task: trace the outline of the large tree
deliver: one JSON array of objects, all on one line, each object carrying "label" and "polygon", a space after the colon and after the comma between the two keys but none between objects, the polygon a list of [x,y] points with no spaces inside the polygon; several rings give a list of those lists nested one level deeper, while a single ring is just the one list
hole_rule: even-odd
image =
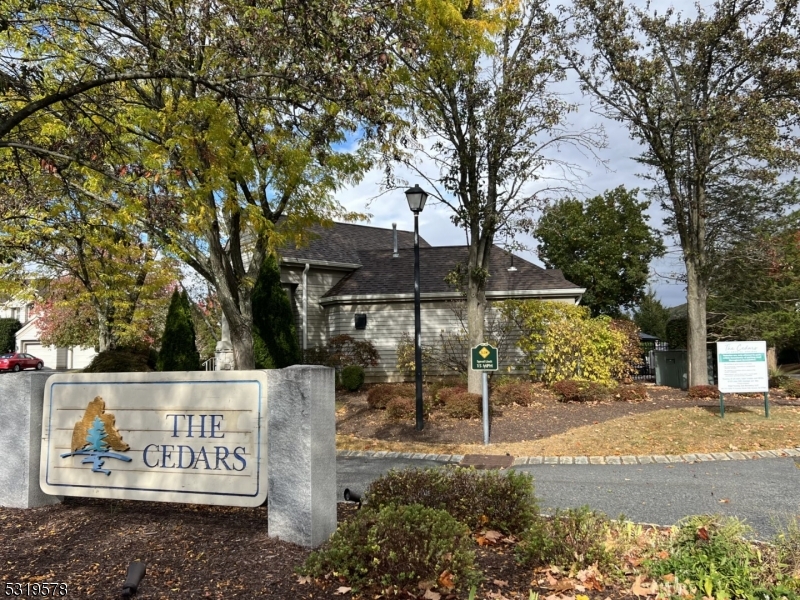
[{"label": "large tree", "polygon": [[[112,349],[119,343],[150,342],[165,308],[166,288],[179,277],[177,262],[166,257],[128,213],[101,205],[67,184],[57,171],[45,170],[25,177],[7,180],[0,188],[0,251],[11,258],[0,264],[0,290],[10,294],[29,292],[42,321],[43,341],[57,345],[74,345],[98,346],[101,351]],[[31,279],[45,280],[39,295],[31,286]]]},{"label": "large tree", "polygon": [[[628,126],[631,137],[642,144],[645,152],[639,157],[662,192],[663,207],[671,214],[683,254],[686,272],[688,315],[689,385],[707,384],[706,351],[706,305],[710,272],[708,248],[709,186],[719,181],[748,179],[758,182],[773,181],[783,167],[797,163],[797,112],[800,46],[800,17],[797,0],[781,0],[769,4],[763,0],[717,0],[708,12],[698,5],[693,16],[685,16],[671,9],[637,8],[622,0],[575,0],[572,10],[574,35],[565,39],[564,47],[572,68],[578,73],[584,89],[598,102],[597,111]],[[582,42],[589,42],[590,52],[583,54]]]},{"label": "large tree", "polygon": [[[556,86],[565,78],[551,37],[561,28],[545,1],[438,0],[417,3],[413,15],[419,35],[412,46],[401,48],[396,55],[408,72],[399,91],[409,103],[407,113],[411,128],[402,140],[412,149],[404,155],[393,150],[389,157],[417,171],[436,191],[435,197],[452,211],[452,222],[464,230],[469,248],[467,263],[461,268],[470,347],[484,341],[486,298],[489,258],[495,241],[510,239],[531,229],[531,213],[547,195],[569,189],[575,169],[558,151],[568,145],[590,150],[603,142],[597,129],[572,131],[567,125],[567,116],[575,108],[556,92]],[[469,371],[469,391],[480,392],[480,373]],[[438,173],[427,173],[416,161],[423,156],[435,165]],[[394,184],[391,170],[386,185]]]},{"label": "large tree", "polygon": [[717,257],[718,264],[710,283],[709,314],[709,333],[717,340],[764,340],[778,351],[800,347],[800,245],[800,212],[795,212],[788,216],[775,219],[761,225],[753,235],[745,235],[729,244]]},{"label": "large tree", "polygon": [[[47,81],[65,74],[72,80],[92,80],[107,67],[115,73],[134,66],[159,77],[134,79],[86,89],[75,102],[68,98],[47,105],[14,129],[14,134],[32,142],[5,144],[16,153],[29,152],[48,169],[80,171],[89,181],[70,182],[99,204],[135,215],[167,251],[179,257],[211,284],[229,324],[237,369],[254,367],[251,293],[265,257],[288,240],[301,241],[309,223],[347,215],[333,198],[334,191],[358,178],[368,165],[360,155],[334,150],[359,128],[372,140],[381,140],[380,125],[391,118],[387,101],[393,73],[386,51],[405,22],[397,14],[398,3],[387,0],[270,0],[256,3],[222,0],[175,4],[166,0],[139,0],[123,3],[65,1],[36,3],[34,14],[15,23],[9,55],[22,54]],[[88,130],[94,145],[76,143],[75,126]],[[17,154],[5,153],[2,164],[14,166]],[[12,112],[27,101],[13,97]],[[97,193],[97,188],[115,190],[113,195]]]},{"label": "large tree", "polygon": [[602,314],[617,317],[643,299],[649,276],[649,266],[652,259],[663,255],[665,249],[658,233],[648,226],[647,201],[637,201],[638,190],[627,191],[622,186],[584,201],[575,198],[561,200],[545,208],[534,232],[539,241],[538,254],[548,268],[561,269],[568,280],[586,289],[581,302],[590,308],[593,317]]}]

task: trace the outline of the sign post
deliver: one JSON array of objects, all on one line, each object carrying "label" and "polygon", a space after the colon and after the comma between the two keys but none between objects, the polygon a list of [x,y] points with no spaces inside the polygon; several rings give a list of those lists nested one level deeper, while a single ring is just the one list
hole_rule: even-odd
[{"label": "sign post", "polygon": [[764,396],[765,417],[769,418],[769,403],[768,399],[769,383],[767,360],[767,349],[765,341],[748,341],[738,342],[717,342],[718,384],[720,392],[720,416],[724,418],[724,393],[746,393],[763,392]]},{"label": "sign post", "polygon": [[498,349],[487,343],[482,343],[471,349],[471,368],[475,371],[482,371],[482,408],[484,440],[485,445],[489,445],[489,408],[488,371],[494,371],[498,370]]}]

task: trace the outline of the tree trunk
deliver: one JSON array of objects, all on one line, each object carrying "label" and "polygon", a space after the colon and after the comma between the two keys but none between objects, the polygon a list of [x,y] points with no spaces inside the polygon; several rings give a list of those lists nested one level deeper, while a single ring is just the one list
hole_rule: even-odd
[{"label": "tree trunk", "polygon": [[252,301],[249,293],[243,293],[240,289],[238,307],[232,297],[219,294],[223,290],[216,290],[219,295],[223,312],[230,328],[230,334],[236,370],[246,370],[255,369],[255,361],[253,344]]},{"label": "tree trunk", "polygon": [[772,346],[767,348],[767,367],[770,372],[777,370],[778,366],[777,359],[776,347]]},{"label": "tree trunk", "polygon": [[99,352],[103,352],[107,350],[111,350],[115,349],[116,345],[110,322],[106,314],[101,311],[97,311],[98,323],[98,346]]},{"label": "tree trunk", "polygon": [[[486,301],[485,288],[470,275],[468,282],[466,302],[467,306],[467,321],[469,336],[469,349],[470,349],[485,341],[484,336]],[[468,393],[482,394],[482,378],[481,371],[472,371],[471,366],[471,357],[468,355]]]},{"label": "tree trunk", "polygon": [[685,262],[687,273],[687,298],[688,320],[687,342],[688,354],[688,386],[708,385],[707,352],[707,324],[706,320],[707,282],[700,275],[698,267],[692,255],[685,258]]}]

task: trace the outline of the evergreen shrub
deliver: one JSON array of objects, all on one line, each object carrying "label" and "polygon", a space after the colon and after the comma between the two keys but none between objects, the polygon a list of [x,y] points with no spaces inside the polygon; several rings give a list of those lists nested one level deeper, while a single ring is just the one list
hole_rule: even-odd
[{"label": "evergreen shrub", "polygon": [[16,319],[10,318],[2,318],[0,321],[0,353],[14,352],[15,350],[16,340],[15,335],[23,325]]},{"label": "evergreen shrub", "polygon": [[474,569],[475,557],[468,528],[446,512],[417,504],[397,506],[391,503],[376,510],[371,507],[361,510],[356,517],[342,524],[323,548],[310,554],[300,572],[316,577],[323,577],[333,573],[355,589],[368,589],[384,592],[390,589],[418,594],[420,582],[439,582],[441,574],[448,572],[452,579],[442,591],[465,590],[479,581],[481,575]]},{"label": "evergreen shrub", "polygon": [[157,371],[191,371],[200,370],[200,357],[196,345],[196,339],[194,326],[191,316],[191,309],[188,296],[184,289],[180,294],[177,289],[173,293],[167,315],[165,328],[156,365]]},{"label": "evergreen shrub", "polygon": [[421,504],[431,508],[444,510],[474,531],[484,528],[495,530],[508,534],[519,534],[533,524],[538,515],[538,504],[534,494],[533,478],[528,474],[511,471],[503,473],[493,470],[478,470],[460,467],[394,470],[372,481],[365,496],[371,508],[379,508],[389,505]]},{"label": "evergreen shrub", "polygon": [[340,376],[340,380],[343,387],[349,391],[353,392],[358,390],[363,385],[365,377],[364,367],[357,365],[348,365],[343,368]]},{"label": "evergreen shrub", "polygon": [[140,352],[131,349],[121,348],[119,349],[107,350],[96,355],[88,366],[84,368],[83,372],[88,373],[115,373],[138,372],[149,372],[153,371],[152,367],[148,365],[148,354]]},{"label": "evergreen shrub", "polygon": [[251,296],[253,316],[253,342],[256,369],[284,368],[301,362],[302,354],[298,342],[290,300],[281,285],[279,266],[275,257],[270,254],[263,262]]}]

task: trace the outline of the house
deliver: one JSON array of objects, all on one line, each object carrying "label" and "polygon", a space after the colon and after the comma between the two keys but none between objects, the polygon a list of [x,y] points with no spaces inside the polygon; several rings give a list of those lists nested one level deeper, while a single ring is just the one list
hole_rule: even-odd
[{"label": "house", "polygon": [[37,325],[38,317],[32,313],[33,304],[25,300],[9,299],[0,304],[0,318],[12,318],[17,320],[22,324],[22,328],[15,334],[15,351],[32,354],[43,361],[46,368],[57,369],[80,369],[86,367],[97,353],[94,348],[70,347],[59,348],[52,346],[44,346],[40,339],[40,333]]},{"label": "house", "polygon": [[[378,366],[366,369],[367,382],[402,380],[404,375],[397,369],[397,346],[403,333],[414,333],[414,269],[413,232],[336,222],[332,227],[313,228],[314,237],[307,246],[282,249],[281,255],[281,280],[290,298],[296,318],[296,326],[303,350],[322,346],[332,337],[343,334],[372,342],[382,357]],[[463,299],[459,292],[445,282],[445,277],[460,263],[466,263],[468,252],[467,246],[432,246],[420,237],[420,284],[422,345],[438,344],[441,331],[454,331],[461,327],[455,306]],[[566,280],[561,271],[544,269],[495,246],[492,251],[486,296],[490,302],[508,299],[536,299],[578,303],[585,290]],[[512,357],[501,357],[501,366],[513,362]]]}]

